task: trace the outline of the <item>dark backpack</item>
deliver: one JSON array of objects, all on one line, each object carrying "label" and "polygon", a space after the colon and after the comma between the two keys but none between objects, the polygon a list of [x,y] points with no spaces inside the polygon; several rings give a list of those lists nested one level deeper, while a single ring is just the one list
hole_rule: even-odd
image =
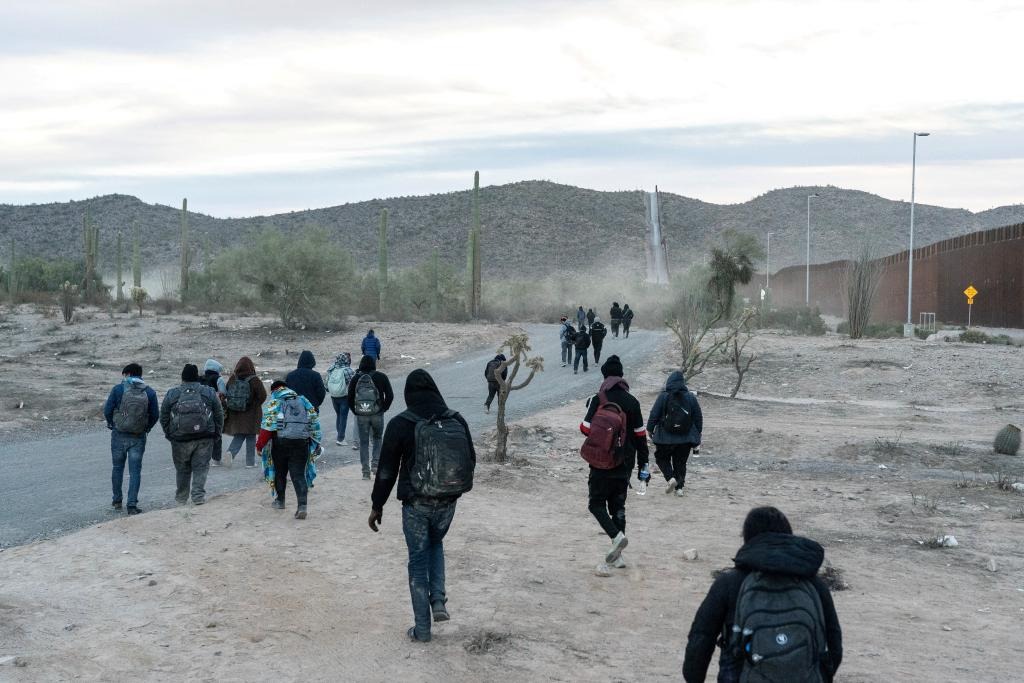
[{"label": "dark backpack", "polygon": [[741,683],[818,683],[822,682],[821,664],[827,651],[823,610],[818,592],[810,580],[795,577],[754,571],[750,573],[743,582],[738,595],[730,643],[735,657],[742,662]]},{"label": "dark backpack", "polygon": [[591,421],[589,432],[581,448],[581,455],[586,462],[596,469],[609,470],[616,468],[623,463],[627,420],[625,411],[617,404],[608,401],[603,388],[598,394],[599,404]]},{"label": "dark backpack", "polygon": [[178,400],[171,409],[171,421],[170,436],[172,440],[183,441],[208,438],[216,434],[216,426],[214,422],[212,411],[198,386],[182,387]]},{"label": "dark backpack", "polygon": [[381,395],[370,373],[363,373],[358,376],[355,390],[353,412],[358,416],[371,416],[379,414],[382,409],[382,402]]},{"label": "dark backpack", "polygon": [[583,332],[576,333],[574,340],[574,345],[577,350],[584,350],[590,347],[590,337],[587,333]]},{"label": "dark backpack", "polygon": [[124,388],[120,403],[113,415],[114,426],[117,431],[125,434],[138,435],[145,434],[149,426],[149,398],[145,385],[135,382],[129,382]]},{"label": "dark backpack", "polygon": [[280,403],[280,409],[277,425],[276,438],[287,441],[307,441],[310,437],[309,413],[301,398],[297,395],[283,399]]},{"label": "dark backpack", "polygon": [[243,378],[241,377],[236,377],[233,382],[229,383],[226,389],[225,402],[227,409],[236,412],[243,412],[249,409],[252,404],[252,393],[250,383],[251,376]]},{"label": "dark backpack", "polygon": [[488,383],[497,382],[496,371],[501,364],[501,361],[492,360],[487,363],[485,370],[485,377]]},{"label": "dark backpack", "polygon": [[410,411],[403,412],[401,416],[415,423],[415,457],[409,468],[410,483],[416,495],[431,498],[444,498],[458,496],[472,489],[475,464],[472,454],[470,435],[455,411],[448,410],[441,415],[423,419]]},{"label": "dark backpack", "polygon": [[670,434],[682,436],[689,433],[693,425],[693,421],[686,397],[686,392],[667,393],[663,416],[658,427]]}]

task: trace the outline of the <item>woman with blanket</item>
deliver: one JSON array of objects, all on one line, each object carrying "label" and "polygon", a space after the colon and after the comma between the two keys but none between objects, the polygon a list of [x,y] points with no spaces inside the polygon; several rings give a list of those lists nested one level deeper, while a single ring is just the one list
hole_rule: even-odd
[{"label": "woman with blanket", "polygon": [[284,380],[276,380],[271,386],[271,396],[264,406],[260,432],[256,444],[261,453],[265,478],[272,486],[275,499],[273,505],[274,509],[284,509],[287,478],[290,473],[297,500],[296,519],[305,519],[307,515],[307,494],[316,476],[315,461],[319,454],[322,435],[318,413],[307,399],[288,388]]}]

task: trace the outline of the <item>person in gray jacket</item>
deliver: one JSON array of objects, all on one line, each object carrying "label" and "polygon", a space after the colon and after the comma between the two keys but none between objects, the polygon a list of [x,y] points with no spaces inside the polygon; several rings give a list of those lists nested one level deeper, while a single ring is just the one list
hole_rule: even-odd
[{"label": "person in gray jacket", "polygon": [[666,493],[682,496],[685,483],[687,462],[692,450],[700,446],[702,434],[702,412],[696,397],[686,386],[685,377],[681,371],[675,371],[669,376],[664,390],[659,395],[649,414],[647,429],[656,447],[655,459],[667,482]]},{"label": "person in gray jacket", "polygon": [[191,497],[194,505],[202,505],[205,501],[205,485],[213,451],[214,439],[219,439],[223,428],[224,414],[220,400],[213,388],[201,384],[198,368],[193,364],[186,364],[181,373],[182,384],[169,390],[165,396],[160,408],[160,423],[165,436],[171,443],[172,457],[176,472],[176,503],[187,504],[191,486]]}]

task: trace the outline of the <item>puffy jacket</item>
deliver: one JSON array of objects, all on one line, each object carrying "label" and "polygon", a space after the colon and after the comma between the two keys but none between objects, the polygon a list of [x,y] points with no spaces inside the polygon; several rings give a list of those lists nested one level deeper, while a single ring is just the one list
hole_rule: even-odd
[{"label": "puffy jacket", "polygon": [[590,335],[586,332],[582,331],[577,333],[574,339],[574,345],[577,350],[585,350],[589,348],[591,344]]},{"label": "puffy jacket", "polygon": [[285,380],[288,387],[308,400],[315,408],[319,409],[325,399],[327,392],[321,375],[313,369],[317,363],[312,351],[304,350],[299,357],[296,369],[288,373]]},{"label": "puffy jacket", "polygon": [[103,412],[108,428],[116,431],[114,425],[114,412],[119,408],[124,392],[126,382],[141,384],[144,388],[148,398],[148,418],[146,434],[158,423],[160,417],[158,399],[156,393],[152,388],[147,386],[141,378],[129,377],[112,388],[104,405]]},{"label": "puffy jacket", "polygon": [[373,356],[362,356],[356,373],[349,383],[348,398],[348,407],[354,414],[356,390],[360,376],[368,373],[383,401],[381,415],[390,409],[394,399],[393,389],[389,379],[385,374],[376,370],[376,362]]},{"label": "puffy jacket", "polygon": [[380,340],[373,333],[369,333],[362,342],[361,349],[363,355],[372,357],[376,360],[380,360],[382,346]]},{"label": "puffy jacket", "polygon": [[600,347],[607,334],[607,328],[599,321],[595,321],[591,327],[590,333],[592,344],[596,347]]},{"label": "puffy jacket", "polygon": [[[819,596],[823,608],[828,652],[821,664],[824,680],[830,683],[839,667],[843,656],[841,629],[831,595],[826,585],[816,576],[825,556],[821,546],[813,540],[789,534],[775,533],[763,533],[753,538],[738,551],[734,560],[735,568],[725,572],[716,579],[696,613],[689,634],[683,667],[683,678],[689,683],[704,682],[710,661],[719,638],[731,633],[738,595],[743,581],[751,571],[760,571],[808,579],[812,582]],[[719,681],[738,681],[744,662],[735,658],[724,648],[720,656]]]},{"label": "puffy jacket", "polygon": [[[686,386],[684,374],[680,371],[674,371],[668,378],[665,388],[658,396],[650,412],[647,424],[647,431],[651,434],[653,443],[664,445],[683,444],[700,445],[702,435],[702,412],[696,397]],[[692,426],[687,434],[676,434],[670,433],[659,427],[664,416],[669,397],[675,394],[683,394],[686,407],[692,417]]]},{"label": "puffy jacket", "polygon": [[621,320],[622,316],[622,309],[617,305],[610,308],[610,318],[612,321]]}]

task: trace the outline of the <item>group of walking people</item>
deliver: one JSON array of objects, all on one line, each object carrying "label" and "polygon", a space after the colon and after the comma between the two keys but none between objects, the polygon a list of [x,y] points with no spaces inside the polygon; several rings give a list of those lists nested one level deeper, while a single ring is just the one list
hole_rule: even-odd
[{"label": "group of walking people", "polygon": [[[560,318],[559,338],[561,346],[561,367],[572,365],[574,374],[579,374],[581,360],[584,372],[589,372],[588,349],[592,349],[594,365],[599,364],[604,343],[609,331],[592,308],[585,311],[583,306],[579,306],[575,314],[577,327],[565,316]],[[628,337],[634,314],[627,304],[620,308],[618,302],[614,302],[610,311],[612,337],[618,337],[621,325],[624,337]]]}]

